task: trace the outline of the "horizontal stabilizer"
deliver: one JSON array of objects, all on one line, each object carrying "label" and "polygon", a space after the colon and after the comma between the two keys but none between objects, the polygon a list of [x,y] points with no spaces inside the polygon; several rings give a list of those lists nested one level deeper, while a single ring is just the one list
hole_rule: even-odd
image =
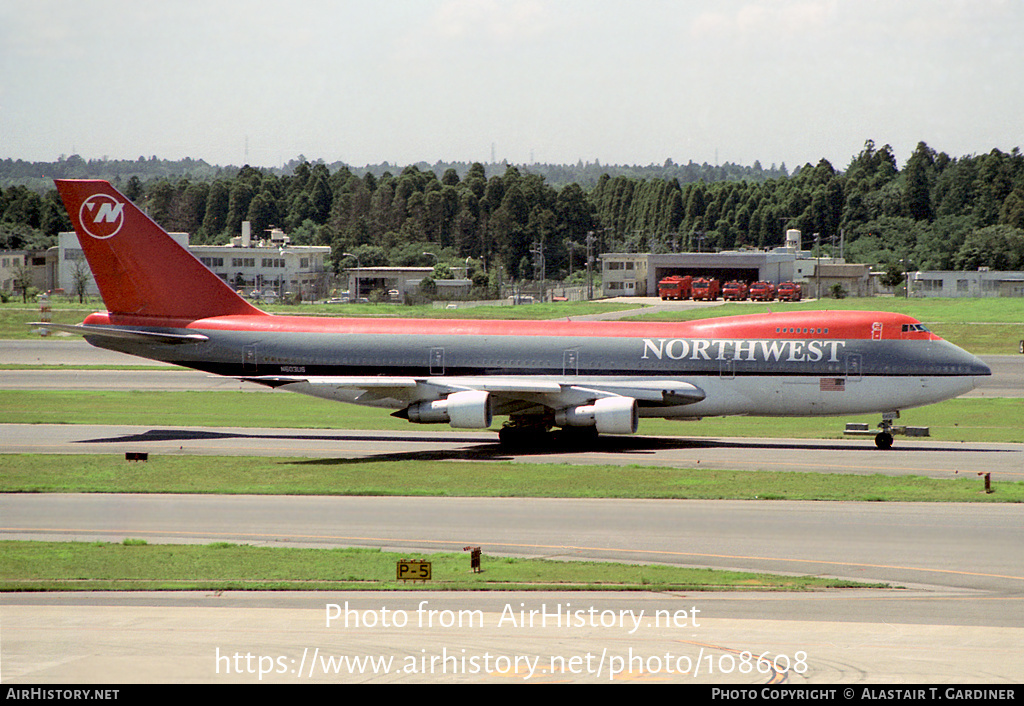
[{"label": "horizontal stabilizer", "polygon": [[415,378],[399,377],[324,376],[250,376],[238,378],[243,381],[252,382],[276,388],[286,385],[300,383],[306,383],[312,386],[324,386],[340,388],[362,390],[374,388],[415,388],[418,382]]},{"label": "horizontal stabilizer", "polygon": [[190,334],[177,334],[138,329],[116,328],[87,325],[77,325],[59,324],[44,322],[29,323],[30,326],[80,335],[90,338],[102,338],[126,340],[145,343],[156,343],[173,344],[194,343],[209,340],[208,336],[196,333]]}]

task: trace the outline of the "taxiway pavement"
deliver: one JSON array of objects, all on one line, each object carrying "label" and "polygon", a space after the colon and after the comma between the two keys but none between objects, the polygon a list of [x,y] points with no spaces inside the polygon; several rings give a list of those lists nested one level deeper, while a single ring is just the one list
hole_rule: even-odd
[{"label": "taxiway pavement", "polygon": [[568,448],[555,444],[512,451],[498,444],[494,432],[404,430],[400,431],[327,430],[142,426],[0,424],[5,453],[112,454],[139,452],[155,455],[232,455],[377,461],[414,460],[460,461],[464,460],[699,468],[864,474],[917,475],[941,478],[974,477],[979,473],[991,473],[994,480],[1024,480],[1024,444],[969,443],[900,438],[891,450],[878,450],[869,437],[833,440],[730,438],[689,438],[642,436],[604,436],[583,448]]}]

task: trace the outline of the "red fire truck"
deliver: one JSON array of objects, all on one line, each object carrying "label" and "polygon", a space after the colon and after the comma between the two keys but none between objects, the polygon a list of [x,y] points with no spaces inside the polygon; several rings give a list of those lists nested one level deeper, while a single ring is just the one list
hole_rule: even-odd
[{"label": "red fire truck", "polygon": [[713,301],[717,299],[720,293],[720,282],[716,279],[699,278],[692,281],[692,298],[695,300],[706,300]]},{"label": "red fire truck", "polygon": [[781,301],[800,301],[802,296],[802,286],[799,284],[791,282],[782,282],[778,288],[778,299]]},{"label": "red fire truck", "polygon": [[659,295],[662,300],[673,299],[679,300],[684,299],[689,299],[691,295],[691,290],[692,276],[683,276],[673,275],[659,280],[658,287],[658,291]]},{"label": "red fire truck", "polygon": [[748,285],[744,282],[733,280],[725,284],[722,289],[722,296],[725,301],[742,301],[747,299],[748,295]]},{"label": "red fire truck", "polygon": [[749,291],[750,299],[754,301],[771,301],[775,299],[775,287],[772,283],[765,281],[757,281],[751,285]]}]

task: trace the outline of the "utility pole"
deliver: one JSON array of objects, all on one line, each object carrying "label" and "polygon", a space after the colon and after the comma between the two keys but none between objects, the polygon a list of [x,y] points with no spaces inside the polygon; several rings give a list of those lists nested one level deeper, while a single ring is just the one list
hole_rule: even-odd
[{"label": "utility pole", "polygon": [[544,303],[544,284],[546,277],[546,265],[543,248],[543,242],[538,242],[532,246],[530,252],[535,256],[534,265],[534,274],[536,278],[538,269],[540,273],[540,280],[539,289],[540,301]]},{"label": "utility pole", "polygon": [[815,274],[816,280],[816,299],[820,299],[820,233],[815,233],[814,236],[815,240],[816,262]]},{"label": "utility pole", "polygon": [[592,267],[593,259],[592,250],[596,237],[593,231],[589,231],[586,238],[586,258],[588,297],[588,301],[593,300],[593,290]]}]

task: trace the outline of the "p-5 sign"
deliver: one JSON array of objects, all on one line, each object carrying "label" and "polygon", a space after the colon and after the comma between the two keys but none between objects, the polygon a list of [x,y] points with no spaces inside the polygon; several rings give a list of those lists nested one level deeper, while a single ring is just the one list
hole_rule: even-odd
[{"label": "p-5 sign", "polygon": [[432,569],[431,562],[420,560],[398,560],[396,567],[396,578],[399,580],[405,580],[428,581],[432,579]]}]

